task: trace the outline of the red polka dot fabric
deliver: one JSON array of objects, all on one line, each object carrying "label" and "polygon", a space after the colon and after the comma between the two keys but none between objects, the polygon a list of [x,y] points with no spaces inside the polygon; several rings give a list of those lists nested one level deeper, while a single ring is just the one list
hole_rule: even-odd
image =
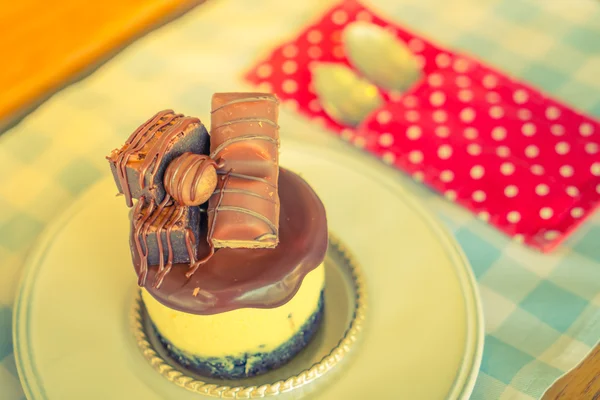
[{"label": "red polka dot fabric", "polygon": [[[447,198],[467,208],[516,240],[543,251],[551,250],[581,223],[600,203],[600,124],[532,88],[470,58],[442,48],[376,15],[356,1],[344,1],[323,15],[321,19],[304,29],[297,38],[274,49],[270,55],[256,64],[246,75],[246,79],[265,91],[272,91],[287,105],[336,134],[351,139],[358,146],[437,190]],[[405,93],[391,93],[379,88],[386,103],[369,116],[356,128],[346,127],[332,120],[322,109],[311,82],[311,62],[330,62],[352,67],[345,55],[341,39],[343,27],[354,21],[368,21],[389,30],[414,53],[423,69],[423,78]]]}]

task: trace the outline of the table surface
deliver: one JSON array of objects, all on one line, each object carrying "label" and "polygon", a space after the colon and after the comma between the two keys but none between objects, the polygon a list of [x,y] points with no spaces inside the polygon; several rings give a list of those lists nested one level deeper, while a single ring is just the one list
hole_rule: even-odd
[{"label": "table surface", "polygon": [[[0,138],[0,248],[0,396],[9,400],[22,398],[10,342],[11,308],[24,259],[38,234],[86,188],[109,173],[104,156],[123,141],[138,124],[159,109],[170,108],[208,120],[209,98],[216,91],[251,89],[241,79],[242,72],[281,39],[289,37],[322,11],[325,3],[315,0],[294,3],[263,0],[247,3],[224,0],[208,3],[138,41],[83,81],[64,89]],[[581,362],[597,344],[600,333],[600,215],[596,214],[554,253],[543,255],[513,242],[462,209],[394,170],[389,171],[439,216],[460,243],[472,265],[483,300],[486,329],[485,355],[472,399],[538,399],[555,380]],[[444,45],[471,54],[598,118],[600,112],[600,4],[592,0],[554,1],[514,0],[454,1],[429,0],[371,1],[382,13]],[[282,138],[291,137],[353,154],[358,158],[367,156],[284,107],[281,116]],[[598,350],[575,372],[576,376],[559,380],[544,398],[592,398],[598,391]],[[222,21],[230,21],[224,29]]]}]

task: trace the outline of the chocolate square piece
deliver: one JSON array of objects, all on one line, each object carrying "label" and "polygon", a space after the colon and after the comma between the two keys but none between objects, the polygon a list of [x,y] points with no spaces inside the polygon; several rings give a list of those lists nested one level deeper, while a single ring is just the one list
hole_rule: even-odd
[{"label": "chocolate square piece", "polygon": [[261,93],[215,93],[212,98],[210,155],[219,165],[217,172],[220,176],[215,193],[210,197],[208,210],[209,238],[215,248],[275,248],[278,242],[280,202],[278,192],[278,183],[279,169],[278,162],[279,128],[277,124],[278,116],[278,99],[271,94]]},{"label": "chocolate square piece", "polygon": [[169,269],[173,264],[194,262],[197,255],[197,245],[200,234],[200,209],[194,206],[190,207],[178,205],[172,202],[167,206],[164,202],[158,205],[152,200],[146,203],[138,202],[132,214],[131,223],[131,248],[134,258],[138,257],[140,261],[140,281],[145,280],[145,272],[149,266],[159,266],[159,271],[165,268]]},{"label": "chocolate square piece", "polygon": [[115,150],[107,157],[119,192],[125,195],[126,202],[129,207],[133,206],[132,198],[138,199],[144,196],[147,202],[152,198],[158,205],[164,198],[166,194],[163,183],[163,176],[168,163],[175,158],[186,152],[190,152],[198,154],[208,154],[209,144],[208,132],[199,119],[176,114],[171,110],[166,110],[158,113],[135,131],[121,148]]}]

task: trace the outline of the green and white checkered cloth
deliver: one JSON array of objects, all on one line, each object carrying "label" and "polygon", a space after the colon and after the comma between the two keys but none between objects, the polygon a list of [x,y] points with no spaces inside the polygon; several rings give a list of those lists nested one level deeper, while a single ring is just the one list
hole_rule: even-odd
[{"label": "green and white checkered cloth", "polygon": [[[213,92],[250,89],[241,81],[241,72],[279,40],[291,36],[323,9],[323,1],[288,2],[272,0],[236,1],[222,0],[208,3],[135,43],[86,79],[58,93],[0,139],[0,399],[13,400],[24,398],[17,376],[11,342],[11,308],[25,256],[38,234],[86,188],[109,173],[104,156],[123,141],[139,123],[159,109],[170,108],[208,120],[209,100]],[[472,399],[537,399],[556,378],[576,365],[600,339],[600,216],[597,212],[562,247],[547,256],[515,244],[467,212],[390,169],[446,223],[464,249],[472,265],[482,295],[487,334],[481,370]],[[600,2],[593,0],[372,0],[368,3],[398,21],[442,44],[473,55],[552,94],[577,109],[600,117]],[[345,144],[286,109],[281,116],[282,135],[355,152]]]}]

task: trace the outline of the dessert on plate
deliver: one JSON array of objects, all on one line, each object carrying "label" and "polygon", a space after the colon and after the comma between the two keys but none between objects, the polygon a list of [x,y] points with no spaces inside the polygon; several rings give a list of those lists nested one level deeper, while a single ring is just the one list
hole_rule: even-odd
[{"label": "dessert on plate", "polygon": [[136,130],[120,149],[115,150],[107,157],[118,189],[131,211],[130,249],[144,305],[160,340],[171,356],[183,366],[205,376],[227,379],[245,378],[267,372],[289,361],[310,342],[323,320],[325,275],[324,260],[328,242],[327,220],[323,205],[311,187],[298,175],[279,166],[278,101],[274,95],[263,93],[216,93],[212,99],[210,135],[199,119],[181,115],[169,110],[159,112]]}]

